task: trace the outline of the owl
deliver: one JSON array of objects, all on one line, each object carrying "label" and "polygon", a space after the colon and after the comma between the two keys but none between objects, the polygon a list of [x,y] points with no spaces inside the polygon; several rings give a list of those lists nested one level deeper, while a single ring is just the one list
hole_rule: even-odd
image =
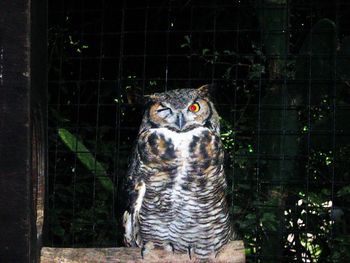
[{"label": "owl", "polygon": [[128,174],[130,199],[129,210],[124,213],[123,224],[125,229],[124,240],[126,246],[136,246],[141,247],[141,255],[155,247],[177,252],[188,253],[190,258],[194,255],[198,258],[204,259],[216,254],[232,237],[232,233],[225,193],[226,185],[224,170],[224,153],[220,135],[219,117],[209,96],[209,86],[205,85],[197,89],[179,89],[155,94],[148,96],[145,111],[139,131]]}]

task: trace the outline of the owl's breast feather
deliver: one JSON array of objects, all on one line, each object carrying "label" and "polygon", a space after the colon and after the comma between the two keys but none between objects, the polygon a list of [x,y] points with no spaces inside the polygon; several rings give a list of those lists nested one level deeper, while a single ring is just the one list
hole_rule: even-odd
[{"label": "owl's breast feather", "polygon": [[[205,145],[207,149],[211,142],[212,142],[213,138],[219,137],[216,135],[206,127],[200,127],[189,131],[180,133],[170,130],[166,128],[161,128],[149,129],[146,133],[147,141],[151,150],[152,154],[167,153],[169,155],[164,157],[175,158],[185,158],[190,157],[194,150],[195,150],[196,144]],[[173,153],[176,152],[176,155]],[[201,150],[203,151],[203,147]]]},{"label": "owl's breast feather", "polygon": [[189,131],[180,133],[164,128],[150,129],[139,136],[139,151],[141,160],[144,164],[161,171],[177,169],[177,174],[183,173],[192,165],[192,169],[196,169],[198,171],[207,169],[212,165],[218,165],[223,158],[223,153],[219,136],[214,133],[207,128],[203,127],[199,127]]}]

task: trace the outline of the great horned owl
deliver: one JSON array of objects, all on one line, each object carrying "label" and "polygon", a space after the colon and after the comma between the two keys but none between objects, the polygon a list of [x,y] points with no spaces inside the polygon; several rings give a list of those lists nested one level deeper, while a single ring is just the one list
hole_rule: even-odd
[{"label": "great horned owl", "polygon": [[216,254],[222,246],[228,242],[232,234],[225,194],[226,184],[223,166],[224,158],[223,148],[220,137],[219,117],[209,97],[208,85],[195,89],[178,89],[149,96],[147,105],[139,132],[130,167],[128,177],[130,184],[130,209],[124,213],[123,223],[125,228],[124,241],[127,246],[137,246],[142,247],[142,251],[148,247],[161,247],[175,251],[189,253],[190,258],[194,253],[198,258],[206,258]]}]

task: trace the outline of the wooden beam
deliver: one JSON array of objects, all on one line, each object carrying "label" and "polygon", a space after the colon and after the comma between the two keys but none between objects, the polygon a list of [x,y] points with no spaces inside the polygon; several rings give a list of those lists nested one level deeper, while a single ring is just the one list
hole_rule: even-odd
[{"label": "wooden beam", "polygon": [[46,58],[47,54],[47,33],[46,12],[47,0],[6,0],[1,2],[0,15],[0,217],[1,221],[0,228],[0,262],[38,262],[40,249],[38,242],[43,222],[43,193],[44,187],[37,180],[43,181],[46,173],[46,121],[47,104],[46,100],[47,86],[46,80],[47,68]]},{"label": "wooden beam", "polygon": [[[47,247],[43,247],[41,253],[41,262],[44,263],[68,262],[72,263],[89,262],[107,262],[105,263],[114,262],[159,262],[157,263],[166,262],[189,262],[187,263],[199,262],[199,260],[194,258],[190,260],[188,254],[175,254],[163,250],[155,249],[146,255],[142,261],[139,248],[128,248],[124,247],[106,248],[69,248]],[[222,262],[241,263],[245,263],[245,255],[243,241],[232,241],[225,246],[224,246],[217,256],[216,258],[211,258],[208,262]]]}]

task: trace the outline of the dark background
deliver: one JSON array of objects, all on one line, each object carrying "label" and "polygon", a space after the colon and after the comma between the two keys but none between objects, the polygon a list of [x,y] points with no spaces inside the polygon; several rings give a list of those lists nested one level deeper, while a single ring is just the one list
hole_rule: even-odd
[{"label": "dark background", "polygon": [[49,195],[48,223],[45,244],[54,246],[89,247],[122,246],[122,234],[121,218],[126,205],[125,180],[128,160],[142,115],[142,95],[177,88],[195,88],[207,83],[215,83],[214,99],[221,118],[222,139],[226,149],[226,169],[231,217],[239,239],[244,239],[248,262],[350,262],[349,214],[350,192],[349,166],[350,146],[349,120],[350,32],[349,20],[350,4],[345,1],[303,1],[297,0],[185,1],[118,1],[50,0],[49,5]]}]

